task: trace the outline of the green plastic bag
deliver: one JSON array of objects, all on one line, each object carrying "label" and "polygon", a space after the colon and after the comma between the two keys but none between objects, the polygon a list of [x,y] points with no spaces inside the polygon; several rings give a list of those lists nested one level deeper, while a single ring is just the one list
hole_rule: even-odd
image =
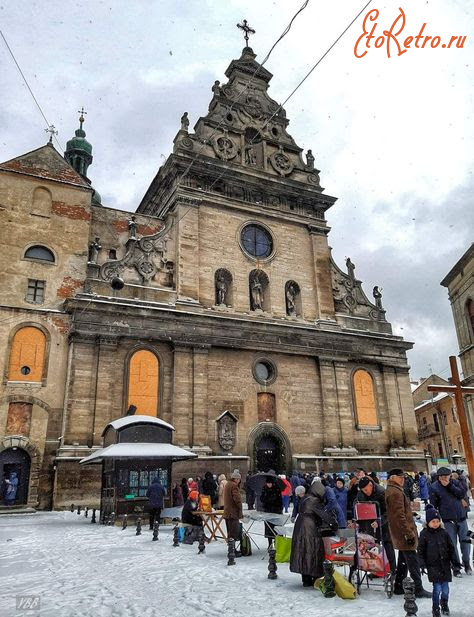
[{"label": "green plastic bag", "polygon": [[[334,571],[333,576],[335,583],[335,589],[337,596],[343,599],[356,599],[356,589],[343,575],[336,571]],[[325,592],[324,577],[321,577],[315,581],[314,585],[315,589],[319,590],[323,593]]]},{"label": "green plastic bag", "polygon": [[275,539],[276,557],[276,562],[281,563],[290,562],[291,548],[292,538],[279,535],[277,535]]}]

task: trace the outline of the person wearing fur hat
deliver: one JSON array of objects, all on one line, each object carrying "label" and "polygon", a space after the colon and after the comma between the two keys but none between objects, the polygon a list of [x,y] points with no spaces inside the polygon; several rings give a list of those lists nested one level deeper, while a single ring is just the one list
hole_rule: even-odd
[{"label": "person wearing fur hat", "polygon": [[439,512],[429,503],[426,508],[426,527],[421,531],[418,547],[418,558],[421,569],[427,571],[429,581],[433,583],[433,607],[432,611],[433,617],[440,617],[440,612],[444,615],[449,615],[448,599],[449,595],[449,584],[452,580],[451,567],[455,568],[460,565],[454,546],[448,533],[442,526],[441,518]]},{"label": "person wearing fur hat", "polygon": [[232,472],[230,480],[226,484],[224,488],[224,510],[223,517],[226,523],[227,537],[235,540],[239,540],[240,530],[240,526],[239,519],[243,518],[242,501],[239,486],[241,479],[240,471],[236,469]]}]

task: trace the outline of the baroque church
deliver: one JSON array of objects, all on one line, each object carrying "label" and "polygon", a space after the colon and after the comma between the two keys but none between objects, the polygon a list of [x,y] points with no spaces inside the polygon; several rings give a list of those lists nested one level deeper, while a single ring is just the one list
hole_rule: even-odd
[{"label": "baroque church", "polygon": [[102,446],[102,432],[110,421],[132,413],[157,416],[175,427],[173,442],[198,454],[198,458],[174,464],[174,476],[254,470],[314,470],[349,471],[359,466],[383,471],[391,467],[421,468],[425,457],[415,446],[417,437],[406,354],[412,344],[393,334],[377,286],[368,298],[349,258],[343,269],[332,260],[326,214],[337,199],[324,193],[311,149],[305,155],[289,133],[286,112],[267,93],[272,74],[257,62],[255,53],[247,46],[225,71],[226,83],[214,82],[208,111],[190,131],[187,113],[182,116],[172,152],[151,183],[134,214],[104,205],[87,176],[93,153],[83,128],[84,118],[62,157],[51,143],[0,164],[1,270],[0,335],[2,341],[0,409],[0,480],[14,469],[20,474],[19,502],[43,509],[99,501],[100,469],[78,464]]}]

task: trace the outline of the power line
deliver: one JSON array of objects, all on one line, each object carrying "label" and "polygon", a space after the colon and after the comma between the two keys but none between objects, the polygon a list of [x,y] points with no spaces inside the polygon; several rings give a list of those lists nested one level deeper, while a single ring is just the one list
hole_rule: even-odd
[{"label": "power line", "polygon": [[[0,29],[0,34],[14,62],[21,76],[33,99],[45,122],[46,122],[47,128],[52,127],[45,115],[32,89],[29,84],[27,79],[20,66],[2,31]],[[61,150],[63,150],[63,148],[55,134],[53,136]]]}]

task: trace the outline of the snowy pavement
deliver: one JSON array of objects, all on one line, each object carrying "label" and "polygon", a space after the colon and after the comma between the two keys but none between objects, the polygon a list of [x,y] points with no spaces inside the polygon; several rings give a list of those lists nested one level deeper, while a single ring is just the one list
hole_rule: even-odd
[{"label": "snowy pavement", "polygon": [[[160,526],[159,542],[152,542],[152,533],[144,527],[142,536],[136,536],[134,528],[107,527],[91,524],[90,519],[70,512],[45,512],[32,515],[0,516],[0,616],[5,617],[76,617],[205,617],[234,617],[311,616],[320,614],[329,617],[404,617],[403,597],[386,598],[382,590],[364,589],[357,600],[325,599],[319,591],[301,586],[300,576],[289,572],[288,564],[278,564],[278,580],[268,580],[267,557],[264,538],[256,538],[263,550],[258,551],[253,547],[253,556],[238,559],[235,566],[227,567],[226,544],[220,541],[207,545],[205,554],[199,556],[197,545],[172,547],[172,526]],[[474,617],[474,577],[465,576],[452,582],[450,603],[451,617]],[[41,608],[25,610],[16,607],[16,596],[39,596]],[[419,617],[431,617],[431,600],[418,600]],[[432,588],[424,576],[425,588]]]}]

